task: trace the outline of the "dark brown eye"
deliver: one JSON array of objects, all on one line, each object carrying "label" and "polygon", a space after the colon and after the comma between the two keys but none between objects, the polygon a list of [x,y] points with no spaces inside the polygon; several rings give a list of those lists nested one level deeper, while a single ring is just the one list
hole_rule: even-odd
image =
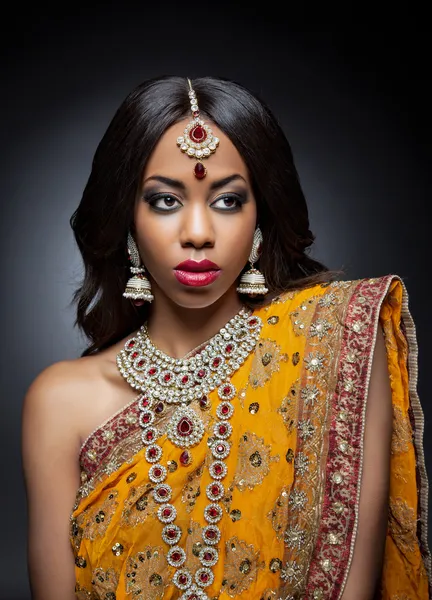
[{"label": "dark brown eye", "polygon": [[240,196],[234,195],[228,195],[219,198],[215,200],[212,206],[220,210],[230,211],[240,209],[244,201]]}]

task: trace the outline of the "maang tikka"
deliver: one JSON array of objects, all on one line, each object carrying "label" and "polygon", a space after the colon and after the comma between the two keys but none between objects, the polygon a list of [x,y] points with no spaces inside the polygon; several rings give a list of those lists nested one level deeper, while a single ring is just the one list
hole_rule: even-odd
[{"label": "maang tikka", "polygon": [[188,124],[184,130],[184,135],[177,137],[177,144],[180,148],[182,152],[186,153],[190,158],[195,158],[197,161],[194,168],[194,174],[197,179],[202,179],[207,175],[207,170],[201,160],[208,157],[217,150],[216,149],[219,144],[219,139],[213,135],[211,128],[201,119],[199,109],[195,92],[192,87],[191,81],[188,78],[189,88],[189,96],[193,118]]},{"label": "maang tikka", "polygon": [[264,276],[258,269],[255,269],[253,265],[257,262],[261,254],[263,238],[260,228],[257,227],[254,234],[252,249],[249,257],[250,269],[241,275],[239,286],[236,288],[238,293],[249,295],[253,297],[257,295],[264,295],[268,293],[268,290]]},{"label": "maang tikka", "polygon": [[132,264],[130,269],[132,276],[128,281],[126,285],[126,289],[123,295],[125,298],[132,299],[137,306],[143,304],[143,301],[152,302],[154,297],[151,293],[151,285],[145,274],[145,269],[141,262],[141,260],[136,242],[129,231],[127,241],[127,247],[130,260]]}]

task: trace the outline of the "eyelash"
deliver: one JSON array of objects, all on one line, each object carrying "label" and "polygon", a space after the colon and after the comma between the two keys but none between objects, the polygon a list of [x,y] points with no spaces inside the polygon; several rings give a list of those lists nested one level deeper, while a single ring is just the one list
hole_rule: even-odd
[{"label": "eyelash", "polygon": [[[179,207],[171,208],[159,208],[155,206],[156,202],[167,198],[173,199],[178,202],[180,201],[171,194],[154,194],[152,195],[144,195],[143,199],[150,205],[152,209],[158,212],[172,212]],[[246,200],[240,196],[232,194],[227,194],[216,199],[212,204],[225,199],[232,200],[236,200],[236,205],[232,208],[221,208],[215,209],[224,212],[234,212],[240,209]]]}]

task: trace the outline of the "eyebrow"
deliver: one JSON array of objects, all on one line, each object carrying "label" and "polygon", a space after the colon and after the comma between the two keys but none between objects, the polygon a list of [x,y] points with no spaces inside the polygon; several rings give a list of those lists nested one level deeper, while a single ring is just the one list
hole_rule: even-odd
[{"label": "eyebrow", "polygon": [[[157,181],[178,189],[182,191],[186,191],[186,186],[182,181],[158,175],[155,175],[148,178],[144,181],[144,185],[149,181]],[[247,183],[245,179],[239,174],[234,174],[215,181],[210,184],[210,190],[213,191],[225,186],[231,182],[235,180],[240,179]]]}]

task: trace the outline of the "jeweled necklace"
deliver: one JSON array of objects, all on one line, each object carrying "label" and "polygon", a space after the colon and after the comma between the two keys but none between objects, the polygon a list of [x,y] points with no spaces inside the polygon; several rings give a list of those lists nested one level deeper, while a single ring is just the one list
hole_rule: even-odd
[{"label": "jeweled necklace", "polygon": [[[142,326],[135,337],[128,340],[117,356],[117,364],[121,374],[131,386],[143,392],[139,397],[140,423],[142,430],[142,441],[146,447],[145,458],[150,465],[148,478],[154,483],[153,498],[160,505],[156,515],[163,525],[162,539],[170,548],[167,554],[167,562],[176,569],[172,582],[182,592],[180,600],[210,600],[204,590],[214,582],[214,575],[211,567],[215,566],[219,557],[217,547],[221,534],[218,524],[222,517],[222,507],[217,503],[226,495],[222,480],[227,476],[227,467],[224,461],[229,456],[231,445],[229,439],[233,429],[229,422],[235,408],[231,401],[238,392],[229,379],[254,349],[261,333],[262,323],[260,318],[251,314],[251,310],[244,307],[199,351],[188,358],[174,359],[157,349],[150,340],[146,324]],[[213,480],[206,486],[206,495],[210,503],[204,508],[204,519],[208,524],[202,530],[203,546],[198,556],[202,566],[193,574],[185,567],[186,553],[178,544],[182,535],[182,529],[175,524],[176,508],[171,504],[172,488],[166,481],[169,469],[160,463],[163,454],[162,447],[156,443],[161,434],[155,426],[155,415],[163,411],[165,403],[178,405],[167,427],[167,438],[176,446],[187,449],[198,444],[203,438],[205,431],[204,423],[198,414],[188,406],[193,400],[199,400],[200,407],[205,408],[208,402],[207,394],[218,388],[219,405],[215,411],[218,419],[213,428],[213,439],[207,442],[213,458],[208,470]]]}]

